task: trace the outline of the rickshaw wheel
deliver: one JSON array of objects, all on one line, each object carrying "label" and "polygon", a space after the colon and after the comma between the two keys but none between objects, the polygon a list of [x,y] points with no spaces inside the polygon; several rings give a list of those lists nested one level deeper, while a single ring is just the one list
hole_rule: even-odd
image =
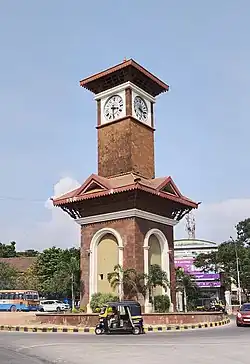
[{"label": "rickshaw wheel", "polygon": [[138,335],[142,332],[141,331],[139,326],[135,326],[133,329],[133,333],[134,335]]},{"label": "rickshaw wheel", "polygon": [[104,330],[100,328],[96,328],[95,330],[95,334],[98,335],[102,335],[104,332]]}]

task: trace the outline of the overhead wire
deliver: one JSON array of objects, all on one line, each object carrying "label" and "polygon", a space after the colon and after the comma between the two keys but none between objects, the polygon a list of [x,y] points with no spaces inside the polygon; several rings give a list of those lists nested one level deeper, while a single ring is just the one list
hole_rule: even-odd
[{"label": "overhead wire", "polygon": [[8,201],[6,200],[13,201],[27,202],[36,203],[45,203],[49,198],[43,200],[37,199],[30,199],[21,197],[7,196],[0,196],[0,200],[4,201],[4,200]]}]

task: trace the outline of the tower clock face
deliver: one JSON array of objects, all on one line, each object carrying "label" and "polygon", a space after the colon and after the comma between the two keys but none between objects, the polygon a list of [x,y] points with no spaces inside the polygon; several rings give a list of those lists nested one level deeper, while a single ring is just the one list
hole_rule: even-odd
[{"label": "tower clock face", "polygon": [[146,103],[144,99],[139,96],[136,96],[134,99],[134,108],[135,114],[139,121],[146,122],[148,117],[148,108]]},{"label": "tower clock face", "polygon": [[107,120],[111,121],[116,119],[119,118],[120,115],[123,110],[124,104],[122,97],[118,95],[113,95],[107,100],[104,106],[104,115]]}]

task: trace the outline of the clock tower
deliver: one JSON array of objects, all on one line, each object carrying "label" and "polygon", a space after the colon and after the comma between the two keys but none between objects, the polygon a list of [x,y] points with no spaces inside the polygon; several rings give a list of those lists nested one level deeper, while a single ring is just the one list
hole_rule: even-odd
[{"label": "clock tower", "polygon": [[146,178],[155,178],[154,151],[154,118],[153,107],[156,95],[169,90],[168,85],[164,83],[150,73],[133,60],[128,60],[116,66],[81,81],[80,85],[95,93],[95,99],[97,103],[98,154],[98,175],[105,177],[112,177],[127,173],[133,173]]},{"label": "clock tower", "polygon": [[[80,81],[80,85],[94,94],[97,105],[98,165],[98,174],[91,174],[79,188],[53,200],[54,204],[70,215],[81,227],[81,303],[90,309],[89,305],[92,295],[99,292],[119,294],[120,298],[131,298],[131,292],[124,292],[120,286],[114,293],[107,278],[117,265],[125,269],[133,268],[138,272],[148,275],[151,265],[158,264],[167,274],[171,286],[167,290],[157,287],[157,294],[167,294],[170,298],[173,310],[175,306],[175,280],[173,228],[187,213],[198,206],[195,202],[183,196],[170,176],[155,177],[154,146],[154,108],[155,98],[169,89],[168,85],[131,59]],[[143,303],[146,312],[151,312],[149,292]]]}]

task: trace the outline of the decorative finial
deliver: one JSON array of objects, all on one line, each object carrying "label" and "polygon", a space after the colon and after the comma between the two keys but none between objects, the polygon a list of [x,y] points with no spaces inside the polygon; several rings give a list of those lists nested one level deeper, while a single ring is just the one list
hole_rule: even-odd
[{"label": "decorative finial", "polygon": [[127,60],[125,56],[123,62],[126,62]]}]

